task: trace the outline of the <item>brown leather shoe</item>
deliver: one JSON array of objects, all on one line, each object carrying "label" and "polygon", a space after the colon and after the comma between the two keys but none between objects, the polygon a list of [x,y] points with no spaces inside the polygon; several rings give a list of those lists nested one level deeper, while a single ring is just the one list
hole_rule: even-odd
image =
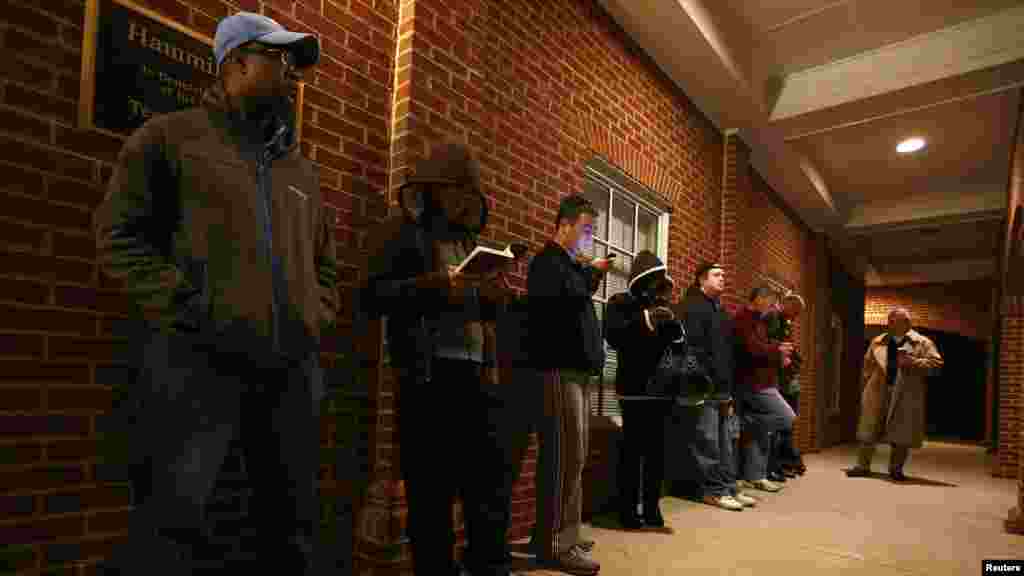
[{"label": "brown leather shoe", "polygon": [[578,576],[594,576],[600,572],[600,564],[593,560],[584,552],[580,546],[577,545],[572,547],[560,556],[554,563],[554,567],[559,571]]},{"label": "brown leather shoe", "polygon": [[846,471],[847,477],[870,477],[871,473],[870,469],[863,468],[858,466],[850,469]]}]

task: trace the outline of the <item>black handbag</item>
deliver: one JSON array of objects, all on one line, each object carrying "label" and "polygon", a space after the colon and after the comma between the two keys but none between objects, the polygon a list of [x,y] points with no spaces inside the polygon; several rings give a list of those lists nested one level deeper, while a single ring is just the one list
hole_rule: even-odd
[{"label": "black handbag", "polygon": [[712,380],[698,358],[696,350],[690,348],[684,343],[672,343],[666,347],[648,384],[648,390],[651,394],[669,397],[685,396],[709,392],[712,387]]}]

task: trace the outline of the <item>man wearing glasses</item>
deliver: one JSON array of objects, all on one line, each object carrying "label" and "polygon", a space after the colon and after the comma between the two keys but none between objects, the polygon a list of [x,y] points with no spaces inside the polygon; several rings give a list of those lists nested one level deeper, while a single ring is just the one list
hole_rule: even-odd
[{"label": "man wearing glasses", "polygon": [[238,434],[243,442],[246,472],[253,487],[250,516],[262,565],[280,573],[310,574],[318,517],[317,491],[319,400],[323,388],[318,349],[321,331],[334,322],[337,306],[335,247],[316,173],[297,145],[292,95],[302,70],[317,63],[320,49],[315,36],[289,32],[271,19],[244,11],[219,22],[213,50],[220,70],[218,81],[205,93],[202,107],[161,116],[147,122],[125,143],[105,198],[95,216],[98,252],[104,272],[120,281],[146,323],[138,388],[140,412],[132,418],[131,438],[142,439],[133,456],[141,471],[136,479],[136,502],[127,544],[112,557],[113,573],[185,575],[223,567],[223,553],[212,550],[204,509],[231,441]]},{"label": "man wearing glasses", "polygon": [[586,254],[592,251],[595,208],[585,197],[574,195],[562,199],[555,220],[554,235],[530,263],[527,281],[530,363],[541,374],[543,414],[538,426],[539,448],[537,471],[537,521],[533,543],[540,561],[563,572],[580,576],[594,576],[601,566],[589,556],[595,543],[581,532],[583,499],[582,476],[589,450],[589,380],[603,371],[605,356],[600,328],[592,299],[610,265],[608,257],[594,260]]}]

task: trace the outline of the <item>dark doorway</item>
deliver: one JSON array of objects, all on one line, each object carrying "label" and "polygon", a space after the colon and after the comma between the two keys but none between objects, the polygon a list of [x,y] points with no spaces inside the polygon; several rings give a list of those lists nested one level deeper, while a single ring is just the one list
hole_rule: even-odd
[{"label": "dark doorway", "polygon": [[[958,334],[916,327],[917,331],[930,338],[936,345],[945,362],[939,374],[927,378],[926,414],[927,434],[929,440],[980,443],[985,441],[985,402],[986,370],[989,359],[985,342]],[[866,326],[865,353],[871,339],[885,331],[884,326]]]},{"label": "dark doorway", "polygon": [[923,329],[917,330],[932,339],[945,361],[944,365],[939,374],[928,378],[927,401],[927,418],[928,438],[935,440],[954,440],[974,442],[983,442],[985,431],[985,396],[987,356],[985,342],[954,333]]}]

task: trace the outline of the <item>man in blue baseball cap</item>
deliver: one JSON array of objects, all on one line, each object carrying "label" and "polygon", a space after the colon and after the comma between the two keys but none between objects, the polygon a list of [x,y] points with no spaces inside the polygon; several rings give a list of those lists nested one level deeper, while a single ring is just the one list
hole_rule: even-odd
[{"label": "man in blue baseball cap", "polygon": [[142,322],[140,370],[128,426],[134,445],[136,503],[126,544],[113,555],[111,573],[126,575],[184,575],[224,569],[224,553],[211,545],[210,525],[204,514],[231,440],[240,439],[252,493],[250,508],[260,565],[282,574],[310,575],[318,525],[319,403],[323,386],[319,355],[320,334],[334,323],[338,302],[333,224],[322,202],[317,174],[298,148],[292,95],[302,70],[316,64],[320,51],[315,37],[287,31],[275,22],[258,14],[240,13],[224,19],[218,27],[214,49],[220,76],[204,95],[203,106],[156,117],[143,124],[124,144],[106,196],[95,215],[97,245],[104,274],[121,281]]}]

